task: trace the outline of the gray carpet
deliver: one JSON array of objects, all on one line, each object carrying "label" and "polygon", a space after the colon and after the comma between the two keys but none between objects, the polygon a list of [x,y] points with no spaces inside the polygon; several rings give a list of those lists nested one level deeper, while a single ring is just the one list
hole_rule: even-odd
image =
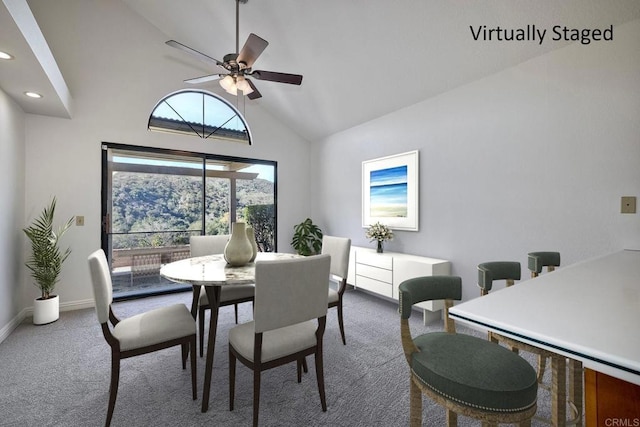
[{"label": "gray carpet", "polygon": [[[301,384],[297,384],[295,363],[263,372],[260,412],[260,424],[266,426],[408,426],[408,374],[400,343],[397,305],[351,289],[345,295],[346,346],[341,344],[335,308],[329,311],[325,341],[325,375],[328,412],[322,412],[316,384],[313,358],[309,359],[309,373],[305,374]],[[0,400],[0,426],[101,426],[105,422],[110,374],[110,350],[103,337],[93,309],[62,312],[59,320],[49,325],[33,326],[29,317],[0,345],[0,380],[2,396]],[[250,425],[252,417],[252,374],[240,363],[237,369],[235,410],[228,411],[228,331],[234,324],[232,307],[222,307],[220,313],[209,412],[200,413],[205,360],[198,357],[198,401],[191,400],[189,369],[181,370],[179,347],[124,360],[121,365],[120,384],[112,426],[151,426]],[[191,303],[191,293],[182,293],[114,303],[114,310],[121,318],[174,302]],[[424,398],[424,425],[444,426],[444,409]],[[414,334],[442,328],[441,322],[425,327],[418,312],[411,319]],[[540,390],[538,415],[549,417],[550,407],[549,392]],[[241,304],[240,322],[250,320],[251,304]],[[459,426],[475,426],[481,423],[459,416]],[[460,326],[459,332],[474,333]],[[533,425],[546,425],[534,419]],[[523,357],[533,360],[526,352]]]}]

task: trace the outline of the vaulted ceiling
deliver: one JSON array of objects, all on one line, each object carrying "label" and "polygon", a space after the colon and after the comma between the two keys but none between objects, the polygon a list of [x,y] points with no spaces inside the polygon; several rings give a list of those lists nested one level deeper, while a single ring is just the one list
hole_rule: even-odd
[{"label": "vaulted ceiling", "polygon": [[[305,78],[300,86],[254,80],[263,97],[251,102],[264,109],[306,139],[314,141],[432,97],[566,45],[571,42],[551,40],[554,25],[583,29],[605,28],[640,18],[640,2],[632,0],[401,0],[250,0],[240,6],[240,47],[251,32],[269,41],[269,45],[253,66],[257,69],[302,74]],[[123,12],[147,21],[158,29],[152,37],[157,43],[147,49],[156,55],[145,55],[145,66],[149,71],[168,70],[159,77],[175,84],[176,88],[187,87],[182,80],[215,72],[215,68],[163,44],[171,38],[220,60],[235,49],[235,0],[94,0],[90,3],[121,2]],[[11,68],[0,62],[0,87],[17,101],[26,112],[63,117],[73,116],[73,110],[30,43],[10,9],[13,4],[29,4],[72,94],[75,79],[66,77],[79,67],[78,56],[64,52],[79,45],[64,45],[62,34],[72,32],[74,37],[83,38],[83,31],[92,31],[92,27],[72,28],[57,23],[59,7],[73,8],[84,0],[2,0],[0,7],[0,50],[11,50],[22,63]],[[544,41],[494,41],[475,40],[470,28],[532,29],[547,29]],[[48,92],[40,104],[23,98],[25,88],[38,85]],[[88,46],[82,60],[91,61],[93,55],[101,55],[100,46]],[[141,49],[134,41],[136,28],[126,28],[133,43],[120,49]],[[220,94],[224,93],[216,81],[199,86]],[[111,22],[113,33],[123,30]],[[83,13],[91,13],[85,3],[82,8]]]}]

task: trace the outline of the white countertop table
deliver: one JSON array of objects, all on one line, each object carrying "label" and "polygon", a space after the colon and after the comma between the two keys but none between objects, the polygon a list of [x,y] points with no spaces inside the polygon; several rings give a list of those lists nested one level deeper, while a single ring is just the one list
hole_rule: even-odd
[{"label": "white countertop table", "polygon": [[640,274],[640,250],[625,250],[577,263],[520,283],[508,288],[457,305],[450,310],[450,316],[458,321],[474,326],[478,326],[582,362],[586,367],[640,386]]}]

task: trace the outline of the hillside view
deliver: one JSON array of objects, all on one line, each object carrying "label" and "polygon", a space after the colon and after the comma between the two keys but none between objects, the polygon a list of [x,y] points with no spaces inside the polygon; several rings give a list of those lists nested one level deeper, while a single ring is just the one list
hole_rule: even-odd
[{"label": "hillside view", "polygon": [[[187,244],[190,235],[197,234],[204,228],[207,234],[228,234],[230,221],[230,180],[221,178],[208,178],[206,182],[205,215],[203,225],[202,210],[202,181],[201,177],[139,173],[117,172],[112,177],[113,189],[112,223],[113,249],[167,246]],[[237,180],[236,191],[237,219],[253,225],[256,232],[256,238],[263,251],[273,247],[274,213],[274,183],[263,179],[253,180]]]}]

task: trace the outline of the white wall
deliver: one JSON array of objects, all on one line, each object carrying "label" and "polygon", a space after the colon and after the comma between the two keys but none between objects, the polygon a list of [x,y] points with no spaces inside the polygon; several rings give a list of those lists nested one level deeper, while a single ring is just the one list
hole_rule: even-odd
[{"label": "white wall", "polygon": [[[278,161],[278,250],[291,251],[289,243],[294,225],[308,216],[309,196],[309,144],[276,121],[256,103],[247,103],[245,116],[252,131],[254,142],[252,146],[152,132],[146,129],[147,120],[155,103],[166,94],[182,88],[181,79],[164,75],[176,71],[171,67],[186,67],[169,61],[166,70],[149,69],[144,58],[162,54],[167,48],[161,40],[167,39],[147,22],[138,17],[120,2],[64,2],[47,12],[57,15],[48,21],[75,29],[50,40],[52,48],[61,43],[73,45],[67,56],[59,56],[59,64],[74,64],[70,70],[62,69],[75,101],[75,116],[70,120],[27,114],[26,133],[26,178],[24,223],[28,223],[54,195],[58,198],[57,215],[60,221],[75,215],[85,215],[85,227],[73,227],[64,237],[62,245],[71,247],[72,253],[64,267],[56,292],[61,295],[61,310],[92,305],[93,299],[86,260],[89,254],[100,247],[101,141],[168,148]],[[28,288],[25,280],[26,296],[23,305],[29,307],[38,290]],[[118,49],[127,44],[135,44],[139,49]],[[48,28],[42,27],[46,37]]]},{"label": "white wall", "polygon": [[22,276],[24,259],[22,255],[25,242],[22,231],[24,211],[24,165],[25,115],[21,109],[4,91],[0,90],[0,242],[0,343],[16,326],[20,319],[23,297]]},{"label": "white wall", "polygon": [[452,260],[453,274],[463,277],[463,299],[479,296],[476,280],[478,263],[495,260],[514,260],[522,263],[524,276],[528,277],[526,254],[531,251],[554,250],[561,252],[563,266],[586,258],[629,247],[640,248],[640,215],[620,215],[620,196],[640,196],[640,56],[638,52],[640,20],[616,28],[614,42],[588,45],[572,45],[526,62],[513,68],[332,136],[313,145],[314,170],[313,193],[314,220],[328,233],[352,237],[353,245],[370,246],[361,227],[361,161],[416,149],[420,150],[420,232],[396,232],[396,238],[384,246],[389,250]]}]

